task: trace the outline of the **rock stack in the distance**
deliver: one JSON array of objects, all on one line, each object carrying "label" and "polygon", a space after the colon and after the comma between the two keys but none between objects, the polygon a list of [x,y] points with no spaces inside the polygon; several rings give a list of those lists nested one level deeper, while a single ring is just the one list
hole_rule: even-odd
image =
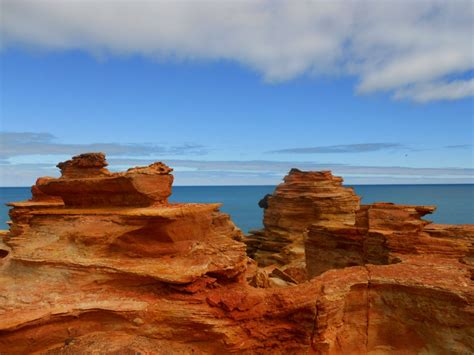
[{"label": "rock stack in the distance", "polygon": [[219,204],[168,203],[173,179],[170,168],[161,163],[117,173],[108,172],[103,153],[82,154],[60,165],[61,178],[39,178],[29,201],[12,203],[10,230],[0,232],[0,354],[80,354],[87,353],[114,354],[222,354],[226,353],[265,354],[364,354],[473,353],[474,293],[472,280],[473,226],[453,226],[430,224],[419,217],[431,211],[431,207],[382,204],[359,206],[359,197],[328,172],[307,173],[294,170],[268,201],[264,230],[259,241],[265,249],[257,251],[254,236],[249,249],[266,266],[261,268],[247,256],[242,234],[226,214],[219,212]]},{"label": "rock stack in the distance", "polygon": [[304,172],[293,168],[271,195],[266,196],[264,206],[264,229],[251,232],[245,239],[249,255],[255,259],[259,265],[268,269],[279,267],[300,282],[317,276],[328,270],[366,264],[382,265],[395,263],[410,256],[424,255],[442,259],[455,259],[472,267],[474,263],[474,252],[472,244],[474,239],[474,225],[457,225],[435,224],[421,218],[435,210],[435,206],[399,205],[391,203],[375,203],[367,205],[360,205],[360,199],[351,188],[342,185],[342,178],[333,176],[329,171],[315,172]]},{"label": "rock stack in the distance", "polygon": [[342,178],[333,176],[330,171],[312,172],[304,172],[293,168],[284,179],[283,183],[277,186],[273,194],[266,197],[263,222],[264,229],[252,232],[246,239],[249,255],[259,262],[260,267],[275,264],[280,266],[297,280],[306,280],[306,274],[304,236],[309,226],[313,224],[324,226],[342,225],[353,226],[355,222],[355,215],[359,207],[360,198],[354,193],[353,189],[342,186]]}]

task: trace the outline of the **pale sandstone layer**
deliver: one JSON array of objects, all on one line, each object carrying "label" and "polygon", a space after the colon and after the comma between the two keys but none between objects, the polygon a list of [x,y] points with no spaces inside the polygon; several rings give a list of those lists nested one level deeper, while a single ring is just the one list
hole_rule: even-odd
[{"label": "pale sandstone layer", "polygon": [[[327,173],[293,171],[269,202],[264,225],[276,233],[276,242],[268,240],[273,249],[253,250],[253,255],[262,256],[265,263],[277,261],[280,265],[260,268],[246,254],[242,234],[216,204],[169,204],[166,199],[171,193],[172,170],[160,163],[122,173],[108,172],[103,154],[80,155],[60,165],[63,176],[58,179],[40,179],[32,189],[33,200],[11,204],[11,229],[0,233],[0,354],[35,353],[56,354],[100,353],[213,354],[234,353],[297,354],[472,353],[474,346],[474,294],[471,269],[473,226],[433,225],[419,218],[433,208],[382,204],[359,207],[359,198],[341,185],[342,180]],[[300,283],[291,276],[295,263],[317,277]],[[273,234],[262,232],[270,240]],[[265,244],[265,237],[257,242]]]}]

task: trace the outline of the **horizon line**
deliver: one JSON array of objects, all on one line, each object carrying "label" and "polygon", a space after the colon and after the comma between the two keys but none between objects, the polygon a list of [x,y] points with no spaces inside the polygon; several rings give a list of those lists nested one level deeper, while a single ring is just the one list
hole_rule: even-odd
[{"label": "horizon line", "polygon": [[[429,186],[452,185],[474,185],[474,181],[470,183],[387,183],[369,184],[371,183],[364,184],[358,183],[360,184],[342,184],[342,186]],[[205,185],[207,184],[199,185],[173,185],[173,187],[274,187],[279,185],[280,183],[276,184],[254,184],[232,185]],[[34,185],[30,185],[28,186],[0,186],[0,188],[30,188]]]}]

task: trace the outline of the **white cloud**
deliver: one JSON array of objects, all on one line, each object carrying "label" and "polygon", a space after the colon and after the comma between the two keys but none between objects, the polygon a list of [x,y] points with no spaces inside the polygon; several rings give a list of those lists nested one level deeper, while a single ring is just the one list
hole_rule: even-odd
[{"label": "white cloud", "polygon": [[18,43],[59,50],[70,49],[83,49],[95,53],[138,54],[162,60],[177,59],[235,60],[248,66],[261,73],[266,81],[275,82],[287,80],[304,75],[353,75],[359,79],[358,92],[389,91],[399,98],[408,98],[416,101],[449,100],[472,96],[472,89],[460,89],[462,75],[466,76],[474,68],[473,29],[473,3],[469,0],[438,1],[434,0],[402,1],[380,0],[342,1],[266,1],[114,1],[106,0],[84,1],[1,0],[1,35],[3,47]]},{"label": "white cloud", "polygon": [[29,160],[36,155],[44,157],[46,155],[72,155],[87,152],[92,152],[101,151],[111,156],[138,156],[143,155],[147,156],[160,154],[175,155],[203,155],[207,153],[206,147],[195,144],[184,144],[176,146],[167,146],[152,144],[134,144],[112,143],[72,144],[68,144],[57,142],[55,137],[49,133],[15,132],[0,132],[0,159],[9,159],[13,157],[27,156]]},{"label": "white cloud", "polygon": [[457,80],[450,82],[442,82],[422,84],[409,88],[396,90],[395,98],[403,99],[409,97],[418,102],[426,102],[441,99],[454,100],[468,96],[474,96],[474,79],[468,80]]}]

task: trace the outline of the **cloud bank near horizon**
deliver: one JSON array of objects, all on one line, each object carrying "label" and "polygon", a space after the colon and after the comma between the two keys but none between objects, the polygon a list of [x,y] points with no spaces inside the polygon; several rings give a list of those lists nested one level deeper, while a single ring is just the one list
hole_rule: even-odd
[{"label": "cloud bank near horizon", "polygon": [[438,100],[456,100],[474,95],[474,80],[471,73],[474,68],[474,51],[472,38],[474,7],[470,0],[385,1],[365,0],[350,2],[340,0],[328,1],[236,1],[230,2],[196,1],[163,2],[159,1],[63,1],[1,0],[0,33],[3,48],[19,44],[54,50],[80,49],[102,57],[109,55],[140,55],[159,60],[228,60],[238,62],[259,72],[267,82],[281,82],[304,76],[318,77],[325,76],[348,76],[357,78],[356,93],[388,92],[395,99],[423,102]]},{"label": "cloud bank near horizon", "polygon": [[[328,164],[313,162],[271,161],[219,161],[158,159],[174,168],[175,186],[188,185],[192,186],[205,185],[278,185],[291,168],[298,168],[302,170],[330,170],[336,175],[342,176],[346,184],[452,184],[474,184],[474,168],[418,168],[389,166],[385,167],[377,166],[361,166],[346,164]],[[2,162],[0,166],[0,186],[31,186],[39,176],[59,176],[59,170],[55,167],[55,163],[21,163],[13,164]],[[137,165],[147,165],[155,161],[155,159],[111,159],[109,161],[109,169],[113,171],[122,171]]]},{"label": "cloud bank near horizon", "polygon": [[204,155],[207,151],[204,146],[195,144],[185,144],[177,146],[161,146],[153,144],[134,144],[112,143],[70,144],[57,142],[56,137],[49,133],[15,132],[0,132],[0,159],[6,159],[18,156],[33,155],[73,155],[87,152],[104,151],[111,156],[133,156],[157,154],[164,155]]},{"label": "cloud bank near horizon", "polygon": [[[335,174],[343,176],[346,182],[350,184],[457,183],[474,183],[474,168],[446,167],[419,168],[398,166],[380,166],[348,164],[339,164],[311,161],[251,160],[205,160],[204,147],[192,145],[170,146],[162,146],[138,144],[105,143],[87,144],[69,144],[57,142],[54,136],[48,133],[14,132],[0,132],[0,186],[31,186],[39,176],[59,176],[59,171],[55,166],[58,161],[68,159],[73,155],[90,151],[103,151],[107,154],[110,170],[115,171],[124,170],[137,165],[147,165],[158,160],[163,161],[175,169],[176,185],[276,185],[291,168],[298,168],[304,170],[332,170]],[[369,143],[318,147],[326,153],[332,153],[344,150],[349,153],[354,150],[360,153],[403,147],[402,145],[393,143]],[[454,146],[446,146],[440,149],[471,149],[467,143]],[[190,159],[187,156],[198,157]]]},{"label": "cloud bank near horizon", "polygon": [[278,154],[330,154],[353,153],[363,153],[380,151],[385,150],[397,150],[402,149],[409,150],[411,149],[399,143],[364,143],[362,144],[349,144],[343,145],[321,146],[314,147],[292,148],[283,149],[271,151],[267,153]]}]

